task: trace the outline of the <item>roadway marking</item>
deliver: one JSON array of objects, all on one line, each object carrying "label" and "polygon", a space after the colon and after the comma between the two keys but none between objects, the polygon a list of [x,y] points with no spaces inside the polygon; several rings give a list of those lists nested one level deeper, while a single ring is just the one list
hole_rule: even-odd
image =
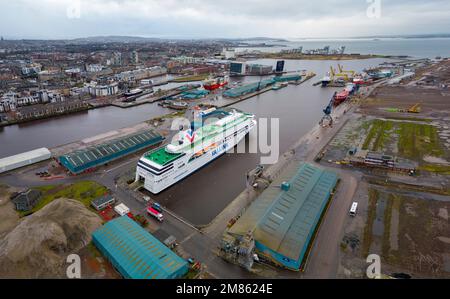
[{"label": "roadway marking", "polygon": [[174,213],[164,207],[162,207],[163,211],[165,212],[174,218],[191,228],[200,233],[202,233],[201,230],[196,227],[192,224],[178,216]]},{"label": "roadway marking", "polygon": [[195,233],[192,233],[185,238],[181,241],[179,243],[180,245],[191,239],[193,236],[197,234],[197,232],[193,232]]},{"label": "roadway marking", "polygon": [[108,170],[105,170],[102,176],[102,177],[106,174],[110,172],[118,169],[128,164],[135,163],[135,161],[133,160],[126,162],[115,167]]}]

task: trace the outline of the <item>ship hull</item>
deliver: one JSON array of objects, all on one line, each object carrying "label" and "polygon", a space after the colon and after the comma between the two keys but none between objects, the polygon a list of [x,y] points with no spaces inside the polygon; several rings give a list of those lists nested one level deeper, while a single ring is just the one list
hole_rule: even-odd
[{"label": "ship hull", "polygon": [[206,153],[200,155],[199,157],[192,159],[193,155],[184,157],[178,161],[175,162],[172,170],[165,174],[160,176],[156,176],[143,166],[139,164],[137,168],[136,179],[144,178],[144,188],[153,194],[157,194],[163,191],[192,174],[221,156],[234,147],[257,125],[255,119],[248,122],[247,126],[243,126],[234,133],[229,134],[220,141],[217,141],[214,146],[210,146]]},{"label": "ship hull", "polygon": [[211,91],[215,90],[224,86],[228,84],[229,83],[225,82],[223,83],[218,83],[209,85],[205,85],[203,86],[206,90]]}]

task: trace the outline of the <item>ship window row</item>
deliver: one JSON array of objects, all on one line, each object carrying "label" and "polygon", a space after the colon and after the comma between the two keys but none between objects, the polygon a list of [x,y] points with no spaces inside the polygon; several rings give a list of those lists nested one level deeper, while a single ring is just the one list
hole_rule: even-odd
[{"label": "ship window row", "polygon": [[157,176],[163,175],[163,174],[168,172],[173,169],[173,165],[165,170],[160,172],[157,172],[140,164],[141,163],[138,163],[138,167],[140,167],[145,170]]},{"label": "ship window row", "polygon": [[138,164],[141,164],[153,170],[158,172],[163,171],[172,166],[173,166],[173,163],[167,164],[169,165],[162,167],[164,168],[158,168],[151,165],[141,160],[139,160]]}]

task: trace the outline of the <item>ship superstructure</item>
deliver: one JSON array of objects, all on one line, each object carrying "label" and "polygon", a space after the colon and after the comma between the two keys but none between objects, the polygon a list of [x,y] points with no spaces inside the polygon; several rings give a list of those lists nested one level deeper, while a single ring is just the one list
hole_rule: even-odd
[{"label": "ship superstructure", "polygon": [[176,183],[225,153],[239,143],[256,125],[255,115],[245,113],[236,109],[222,110],[210,109],[207,114],[202,113],[201,123],[196,129],[193,124],[190,129],[179,132],[170,144],[147,153],[141,157],[137,165],[136,180],[144,180],[144,188],[156,195],[157,194]]}]

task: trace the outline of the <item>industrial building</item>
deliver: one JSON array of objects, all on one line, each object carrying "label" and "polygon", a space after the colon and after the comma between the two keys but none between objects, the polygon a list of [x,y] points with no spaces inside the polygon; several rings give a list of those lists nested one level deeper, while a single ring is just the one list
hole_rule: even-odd
[{"label": "industrial building", "polygon": [[59,157],[59,162],[73,174],[79,174],[96,167],[100,166],[138,151],[158,144],[165,139],[158,133],[153,130],[146,130],[111,140],[104,143],[79,150],[70,153]]},{"label": "industrial building", "polygon": [[29,189],[27,190],[19,193],[14,196],[11,201],[12,201],[15,206],[16,211],[26,211],[24,212],[30,211],[38,204],[41,199],[42,195],[41,191],[33,189]]},{"label": "industrial building", "polygon": [[279,76],[275,76],[274,78],[275,82],[283,82],[296,81],[300,81],[302,77],[301,75],[297,74],[288,74],[290,75]]},{"label": "industrial building", "polygon": [[122,216],[108,222],[93,233],[92,238],[94,244],[119,272],[125,279],[171,279],[180,278],[188,272],[188,262],[177,255],[134,221],[127,216]]},{"label": "industrial building", "polygon": [[246,68],[245,63],[237,62],[233,62],[231,63],[230,64],[230,75],[241,75],[245,74],[246,70]]},{"label": "industrial building", "polygon": [[100,211],[114,204],[115,202],[115,198],[112,196],[108,194],[103,196],[102,196],[93,200],[92,199],[91,206],[93,207],[98,211]]},{"label": "industrial building", "polygon": [[223,257],[233,261],[247,268],[251,268],[255,253],[259,258],[291,270],[300,270],[305,259],[319,223],[337,184],[338,178],[336,174],[305,163],[299,164],[293,163],[257,198],[237,221],[225,232],[222,242]]},{"label": "industrial building", "polygon": [[105,85],[97,84],[97,82],[91,82],[93,83],[86,84],[85,88],[87,92],[91,95],[95,97],[100,97],[111,96],[119,93],[119,86],[117,82],[113,82]]},{"label": "industrial building", "polygon": [[35,150],[0,159],[0,173],[6,172],[12,170],[30,165],[46,160],[51,159],[51,152],[46,148],[41,148]]},{"label": "industrial building", "polygon": [[248,63],[246,72],[247,74],[256,75],[267,75],[272,73],[273,71],[273,67],[269,65],[253,64],[249,64]]},{"label": "industrial building", "polygon": [[209,94],[209,91],[206,90],[194,89],[193,90],[185,91],[181,93],[180,97],[183,99],[189,100],[196,99],[204,97]]},{"label": "industrial building", "polygon": [[284,60],[279,60],[281,61],[277,61],[276,65],[276,69],[275,71],[276,73],[280,73],[284,72],[285,62]]},{"label": "industrial building", "polygon": [[357,148],[354,148],[349,151],[345,161],[354,166],[364,167],[377,168],[385,169],[399,172],[403,172],[412,174],[415,173],[418,167],[418,163],[414,161],[409,160],[396,157],[379,152],[374,152]]},{"label": "industrial building", "polygon": [[274,79],[265,79],[267,80],[263,80],[256,82],[244,85],[234,88],[232,88],[228,90],[223,93],[223,96],[233,98],[245,95],[250,93],[255,92],[266,87],[275,83]]}]

